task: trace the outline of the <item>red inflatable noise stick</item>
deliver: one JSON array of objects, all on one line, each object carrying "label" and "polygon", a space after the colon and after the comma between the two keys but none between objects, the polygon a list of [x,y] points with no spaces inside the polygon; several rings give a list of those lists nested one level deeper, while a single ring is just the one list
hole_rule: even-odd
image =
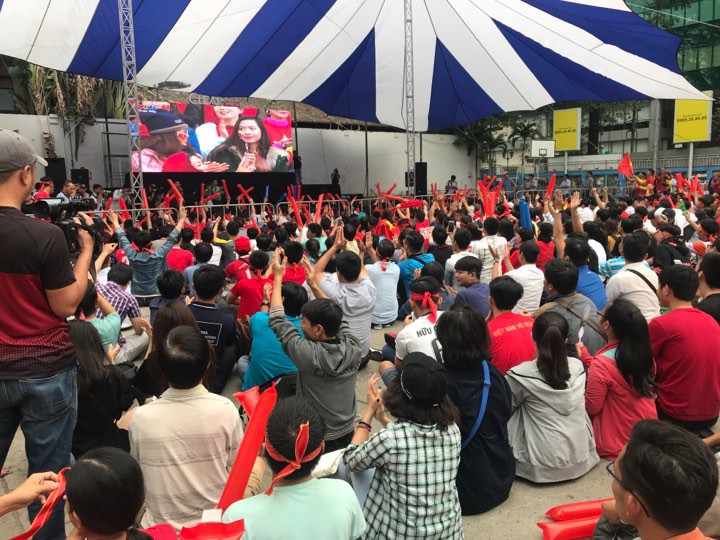
[{"label": "red inflatable noise stick", "polygon": [[545,515],[555,521],[565,521],[592,517],[599,518],[602,512],[602,504],[615,500],[611,498],[594,500],[577,502],[556,506],[547,511]]},{"label": "red inflatable noise stick", "polygon": [[264,391],[258,398],[258,387],[253,388],[247,391],[238,393],[234,395],[241,403],[250,417],[250,419],[225,487],[217,507],[224,511],[233,503],[243,498],[255,460],[264,442],[267,421],[277,401],[277,392],[274,386]]},{"label": "red inflatable noise stick", "polygon": [[541,528],[543,532],[543,540],[578,540],[592,537],[593,533],[598,521],[598,517],[588,517],[584,518],[555,522],[538,522],[537,526]]},{"label": "red inflatable noise stick", "polygon": [[203,205],[210,201],[211,201],[218,198],[222,196],[222,192],[217,192],[215,193],[202,199],[201,198],[200,204]]},{"label": "red inflatable noise stick", "polygon": [[230,523],[212,522],[204,523],[200,523],[192,527],[185,527],[180,530],[179,540],[240,540],[243,536],[245,531],[244,520],[239,520]]}]

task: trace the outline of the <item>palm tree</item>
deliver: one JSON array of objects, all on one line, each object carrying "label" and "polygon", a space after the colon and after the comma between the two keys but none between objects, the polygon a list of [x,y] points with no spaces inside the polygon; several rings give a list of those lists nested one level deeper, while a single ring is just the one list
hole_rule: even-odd
[{"label": "palm tree", "polygon": [[531,122],[519,120],[512,125],[512,130],[509,137],[509,141],[515,149],[516,142],[521,141],[521,162],[524,166],[524,160],[527,149],[527,141],[532,140],[541,136],[539,131],[537,122]]},{"label": "palm tree", "polygon": [[484,140],[484,161],[487,161],[492,175],[497,174],[496,167],[496,151],[499,149],[506,153],[507,149],[507,141],[500,135],[496,136],[494,135]]}]

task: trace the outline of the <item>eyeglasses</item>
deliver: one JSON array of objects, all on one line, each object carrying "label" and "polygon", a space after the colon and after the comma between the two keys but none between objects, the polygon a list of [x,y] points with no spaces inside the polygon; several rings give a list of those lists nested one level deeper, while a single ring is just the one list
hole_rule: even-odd
[{"label": "eyeglasses", "polygon": [[618,482],[623,489],[634,496],[641,506],[643,510],[648,517],[651,517],[647,509],[642,501],[635,492],[634,492],[628,487],[626,483],[617,476],[614,471],[614,467],[615,461],[610,461],[606,467],[606,470],[611,477]]}]

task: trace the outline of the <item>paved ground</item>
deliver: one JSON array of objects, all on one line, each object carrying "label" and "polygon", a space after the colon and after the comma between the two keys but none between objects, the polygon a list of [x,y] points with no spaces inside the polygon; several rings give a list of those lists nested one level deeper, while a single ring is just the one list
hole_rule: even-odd
[{"label": "paved ground", "polygon": [[[509,500],[499,507],[483,515],[464,518],[463,523],[466,538],[502,540],[541,539],[541,533],[535,523],[542,520],[544,512],[553,506],[570,502],[610,497],[610,480],[604,469],[606,461],[602,460],[593,470],[579,480],[552,485],[541,486],[519,480],[515,482]],[[0,481],[0,493],[6,493],[17,485],[25,478],[27,465],[25,458],[22,434],[18,433],[5,464],[11,468],[11,473]],[[0,518],[0,540],[6,540],[24,531],[28,526],[27,513],[23,511],[12,513]],[[366,401],[366,387],[370,374],[377,369],[377,363],[371,362],[369,366],[360,373],[356,389],[360,412]],[[229,396],[240,389],[240,381],[236,376],[227,385],[224,394]],[[372,331],[372,346],[379,348],[384,343],[382,331]],[[398,323],[396,327],[384,331],[398,331],[401,327]]]}]

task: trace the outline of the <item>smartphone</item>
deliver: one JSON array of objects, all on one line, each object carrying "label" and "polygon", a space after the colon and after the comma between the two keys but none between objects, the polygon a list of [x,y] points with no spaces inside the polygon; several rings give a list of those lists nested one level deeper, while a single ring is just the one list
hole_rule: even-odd
[{"label": "smartphone", "polygon": [[451,221],[448,226],[448,232],[450,232],[454,231],[455,227],[455,222],[453,221]]}]

